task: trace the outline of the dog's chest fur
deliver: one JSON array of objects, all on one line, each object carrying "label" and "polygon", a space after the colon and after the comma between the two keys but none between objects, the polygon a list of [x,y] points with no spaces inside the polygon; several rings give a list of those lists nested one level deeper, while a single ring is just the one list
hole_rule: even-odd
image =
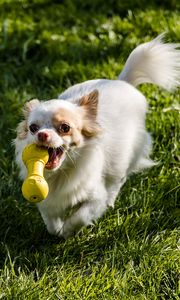
[{"label": "dog's chest fur", "polygon": [[76,206],[81,203],[85,200],[93,198],[94,187],[98,181],[103,179],[98,177],[102,176],[103,164],[103,154],[100,147],[97,145],[92,145],[92,146],[82,149],[77,154],[76,160],[69,160],[68,164],[63,168],[58,171],[49,177],[46,173],[46,177],[49,187],[49,194],[46,200],[38,204],[39,210],[47,209],[54,216],[59,216],[63,219],[66,214],[66,211]]}]

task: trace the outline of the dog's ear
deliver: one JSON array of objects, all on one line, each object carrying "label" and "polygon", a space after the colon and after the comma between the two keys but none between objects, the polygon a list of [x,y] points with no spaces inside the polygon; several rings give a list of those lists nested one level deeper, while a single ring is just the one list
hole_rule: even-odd
[{"label": "dog's ear", "polygon": [[98,90],[94,90],[89,94],[82,97],[79,101],[79,105],[84,108],[84,109],[88,115],[92,120],[95,120],[97,115],[98,102],[99,94]]},{"label": "dog's ear", "polygon": [[25,104],[22,110],[23,115],[25,119],[18,124],[17,131],[17,137],[21,140],[26,138],[28,131],[27,123],[27,119],[29,115],[29,114],[33,109],[39,105],[39,100],[35,99],[33,99],[29,101],[25,103]]},{"label": "dog's ear", "polygon": [[23,111],[23,114],[26,119],[28,117],[30,112],[36,107],[38,106],[40,102],[39,101],[38,99],[33,99],[29,101],[25,103],[25,104],[22,111]]},{"label": "dog's ear", "polygon": [[21,140],[25,139],[27,136],[28,131],[27,126],[27,120],[25,120],[21,121],[18,125],[16,130],[17,134],[17,138]]},{"label": "dog's ear", "polygon": [[99,94],[98,90],[95,90],[89,94],[82,97],[79,101],[79,106],[83,109],[84,113],[83,124],[82,133],[85,137],[89,138],[91,137],[95,137],[101,133],[102,131],[100,126],[97,122],[96,120],[98,108],[98,102]]}]

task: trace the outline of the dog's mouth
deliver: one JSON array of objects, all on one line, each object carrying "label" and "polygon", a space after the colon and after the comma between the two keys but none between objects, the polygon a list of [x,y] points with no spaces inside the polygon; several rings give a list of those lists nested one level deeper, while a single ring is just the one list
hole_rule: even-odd
[{"label": "dog's mouth", "polygon": [[57,147],[59,148],[47,148],[48,150],[49,155],[49,159],[45,166],[46,169],[51,170],[56,168],[61,164],[63,155],[64,153],[64,149],[63,151],[62,147]]}]

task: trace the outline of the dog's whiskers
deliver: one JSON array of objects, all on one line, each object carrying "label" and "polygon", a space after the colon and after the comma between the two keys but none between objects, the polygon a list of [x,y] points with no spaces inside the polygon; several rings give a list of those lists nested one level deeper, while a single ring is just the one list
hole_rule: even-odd
[{"label": "dog's whiskers", "polygon": [[83,156],[78,152],[73,149],[72,152],[73,153],[74,153],[79,157]]},{"label": "dog's whiskers", "polygon": [[66,153],[72,163],[75,168],[76,166],[75,161],[71,156],[69,152],[67,151]]},{"label": "dog's whiskers", "polygon": [[69,177],[68,174],[64,171],[66,170],[61,169],[61,172],[64,174],[67,179],[67,181],[69,181]]}]

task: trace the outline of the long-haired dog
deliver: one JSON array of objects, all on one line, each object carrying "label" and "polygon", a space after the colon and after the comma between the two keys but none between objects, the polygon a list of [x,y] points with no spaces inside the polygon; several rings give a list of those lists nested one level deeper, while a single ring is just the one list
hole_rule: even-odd
[{"label": "long-haired dog", "polygon": [[32,100],[26,103],[23,109],[24,119],[17,127],[17,137],[15,141],[17,163],[20,169],[20,177],[25,179],[26,171],[21,158],[23,148],[28,144],[33,143],[47,148],[49,153],[49,159],[45,169],[45,176],[49,186],[49,196],[37,205],[48,231],[53,234],[67,238],[85,226],[91,224],[104,213],[109,206],[113,206],[117,196],[128,175],[134,172],[153,166],[154,162],[149,157],[152,142],[150,136],[145,127],[145,120],[147,109],[147,103],[145,98],[135,87],[142,83],[153,83],[170,91],[178,87],[180,82],[180,52],[177,44],[164,43],[162,35],[150,42],[142,44],[133,50],[117,80],[109,80],[101,79],[87,81],[70,87],[56,99],[46,101]]}]

